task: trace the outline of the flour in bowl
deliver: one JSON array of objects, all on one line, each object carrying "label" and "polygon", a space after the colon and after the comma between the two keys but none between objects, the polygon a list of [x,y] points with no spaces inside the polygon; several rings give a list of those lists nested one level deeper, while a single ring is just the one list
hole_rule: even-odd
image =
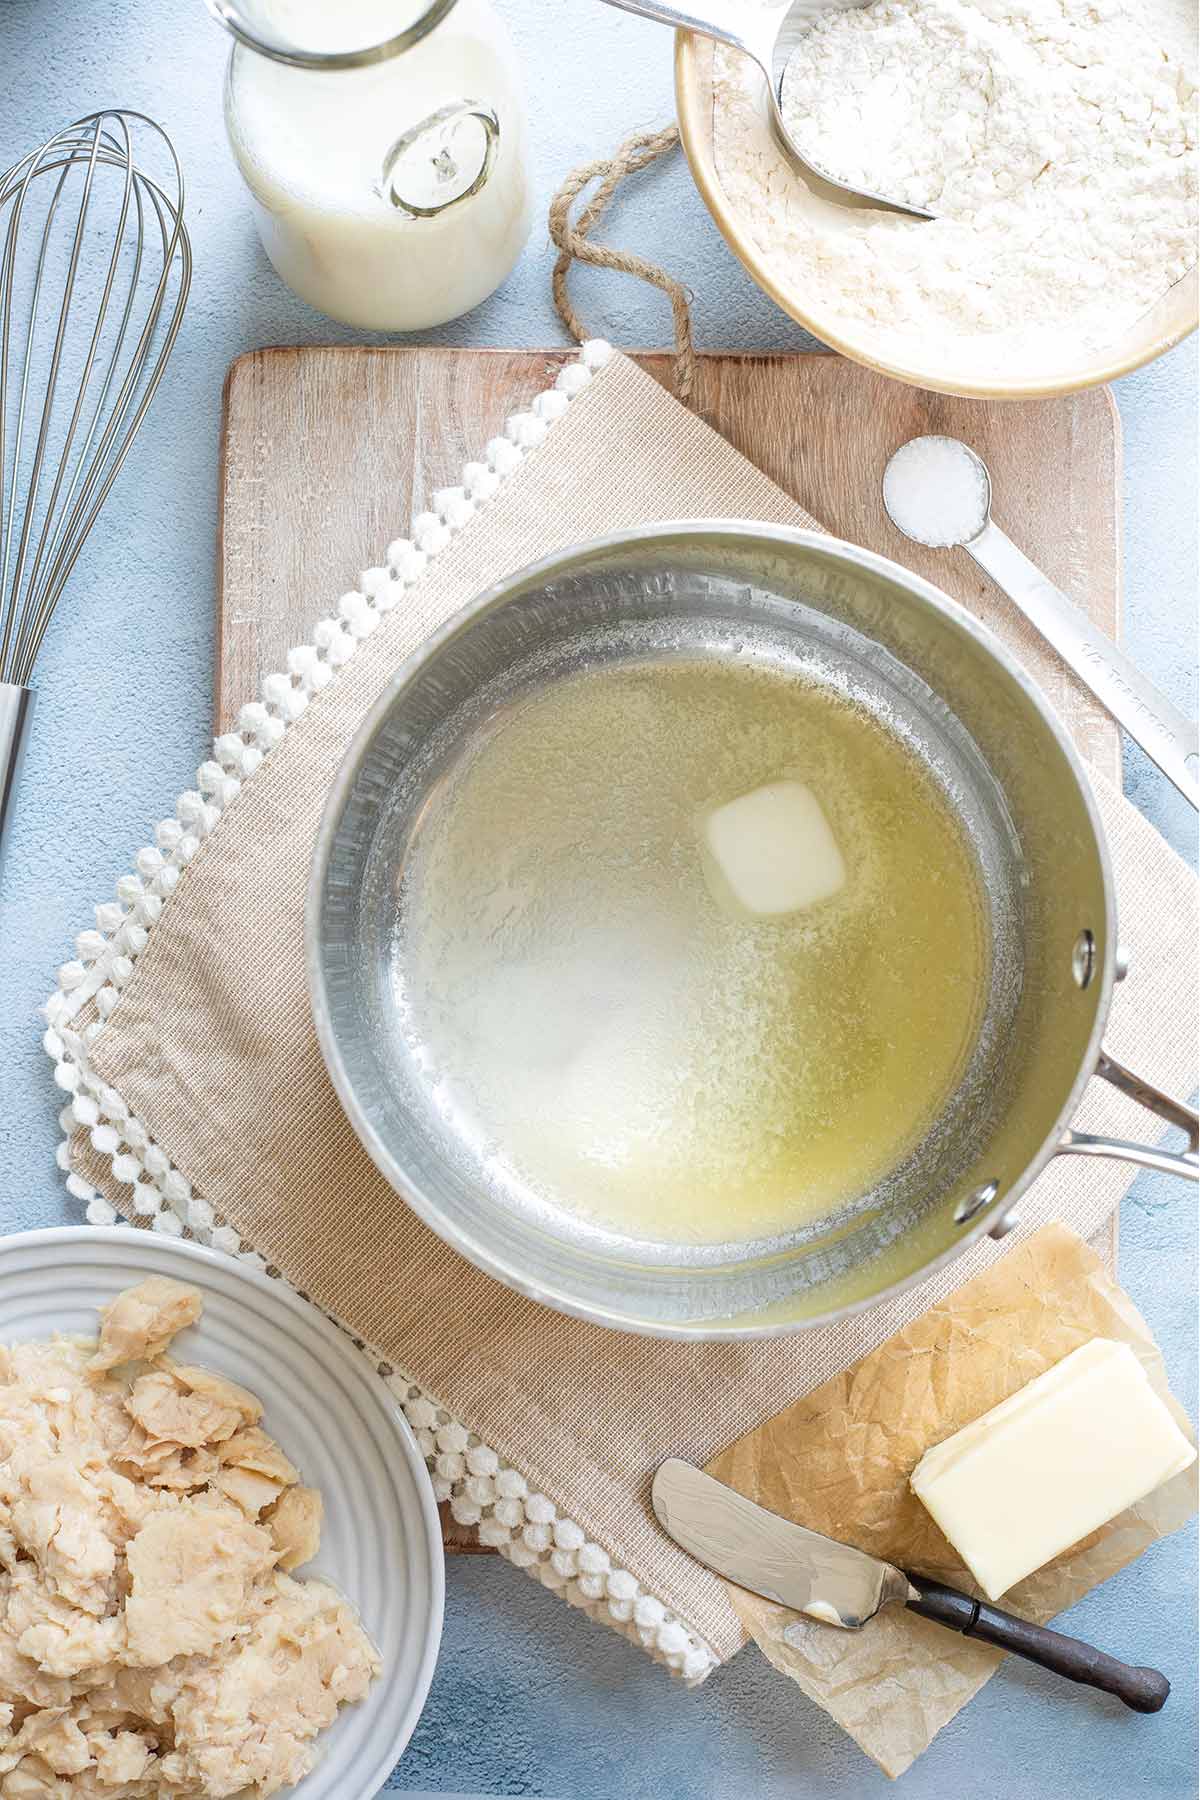
[{"label": "flour in bowl", "polygon": [[790,130],[812,161],[844,181],[929,207],[938,215],[932,223],[843,208],[815,199],[776,149],[764,125],[761,78],[747,60],[722,49],[714,56],[715,147],[721,182],[775,277],[854,340],[865,325],[876,352],[902,360],[937,343],[948,369],[1053,371],[1119,338],[1196,260],[1196,90],[1185,11],[1172,0],[877,0],[862,9],[821,15],[801,40],[784,77],[782,100]]}]

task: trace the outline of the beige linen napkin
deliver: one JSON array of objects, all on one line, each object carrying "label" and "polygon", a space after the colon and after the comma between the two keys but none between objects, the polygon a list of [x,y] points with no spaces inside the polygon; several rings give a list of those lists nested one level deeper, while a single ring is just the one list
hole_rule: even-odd
[{"label": "beige linen napkin", "polygon": [[[944,1440],[1095,1336],[1127,1341],[1189,1438],[1191,1423],[1171,1394],[1163,1361],[1144,1320],[1089,1247],[1062,1225],[1051,1225],[860,1361],[726,1450],[709,1466],[713,1474],[761,1503],[815,1530],[845,1538],[873,1554],[961,1589],[979,1592],[966,1568],[908,1486],[910,1473],[929,1445]],[[900,1775],[997,1669],[1004,1655],[892,1605],[856,1633],[834,1631],[772,1602],[730,1587],[735,1610],[773,1664],[825,1709],[891,1777]],[[1196,1463],[1015,1587],[1000,1604],[1023,1616],[1045,1623],[1191,1517],[1196,1509]],[[1130,1641],[1105,1647],[1137,1662],[1137,1615],[1130,1615]]]},{"label": "beige linen napkin", "polygon": [[[290,1280],[419,1381],[725,1659],[745,1638],[724,1587],[664,1538],[647,1504],[649,1474],[666,1453],[703,1461],[847,1365],[1004,1252],[986,1243],[915,1292],[847,1322],[787,1340],[729,1345],[664,1343],[611,1333],[544,1310],[478,1273],[427,1230],[382,1181],[341,1113],[328,1082],[311,1023],[302,956],[302,907],[314,836],[330,778],[365,712],[407,650],[484,587],[553,550],[624,527],[681,517],[738,515],[791,525],[811,525],[803,510],[630,362],[615,356],[444,550],[248,780],[184,874],[91,1051],[93,1066],[203,1197]],[[1154,832],[1109,785],[1099,791],[1115,864],[1124,935],[1136,974],[1116,1002],[1111,1047],[1170,1090],[1189,1084],[1195,1063],[1194,1022],[1181,1002],[1177,961],[1191,921],[1191,878]],[[1107,1218],[1132,1178],[1126,1166],[1058,1159],[1023,1203],[1023,1230],[1060,1216],[1087,1237]],[[1133,1137],[1148,1123],[1134,1103],[1093,1082],[1080,1116],[1082,1126]],[[111,1167],[102,1172],[83,1132],[74,1145],[79,1166],[121,1204]]]}]

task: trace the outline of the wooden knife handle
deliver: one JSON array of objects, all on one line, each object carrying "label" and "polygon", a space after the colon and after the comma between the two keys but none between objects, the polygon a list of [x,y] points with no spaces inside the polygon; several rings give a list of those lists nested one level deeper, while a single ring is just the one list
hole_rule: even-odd
[{"label": "wooden knife handle", "polygon": [[919,1597],[907,1602],[909,1609],[964,1635],[1012,1653],[1074,1681],[1109,1692],[1135,1711],[1152,1714],[1162,1708],[1171,1689],[1166,1677],[1153,1668],[1129,1665],[1082,1641],[1022,1619],[938,1583],[910,1574],[908,1578]]}]

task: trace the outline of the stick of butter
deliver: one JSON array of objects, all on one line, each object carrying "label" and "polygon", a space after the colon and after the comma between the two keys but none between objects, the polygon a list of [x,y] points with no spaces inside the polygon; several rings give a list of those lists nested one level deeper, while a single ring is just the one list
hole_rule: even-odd
[{"label": "stick of butter", "polygon": [[846,865],[820,802],[808,786],[790,778],[769,783],[705,812],[699,821],[702,837],[720,879],[737,907],[754,917],[769,917],[797,911],[831,897],[846,884]]},{"label": "stick of butter", "polygon": [[1004,1401],[924,1454],[911,1476],[911,1487],[992,1601],[1192,1463],[1197,1454],[1150,1383],[1129,1344],[1097,1338],[1085,1344]]}]

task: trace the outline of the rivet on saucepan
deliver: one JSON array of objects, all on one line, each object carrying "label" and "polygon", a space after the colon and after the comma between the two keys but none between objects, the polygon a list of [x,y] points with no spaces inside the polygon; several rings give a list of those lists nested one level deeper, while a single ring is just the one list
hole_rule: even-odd
[{"label": "rivet on saucepan", "polygon": [[1082,989],[1087,989],[1095,973],[1096,955],[1096,947],[1094,935],[1090,930],[1085,928],[1079,935],[1074,946],[1072,961],[1072,971],[1077,986]]},{"label": "rivet on saucepan", "polygon": [[963,1197],[956,1206],[953,1214],[955,1222],[963,1225],[975,1218],[996,1196],[1000,1187],[996,1180],[990,1180]]},{"label": "rivet on saucepan", "polygon": [[1008,1235],[1020,1223],[1019,1214],[1016,1208],[1011,1208],[1002,1214],[989,1229],[989,1237],[994,1240],[999,1241]]},{"label": "rivet on saucepan", "polygon": [[1126,947],[1118,944],[1114,961],[1114,979],[1118,982],[1124,981],[1128,973],[1130,961],[1130,953]]}]

